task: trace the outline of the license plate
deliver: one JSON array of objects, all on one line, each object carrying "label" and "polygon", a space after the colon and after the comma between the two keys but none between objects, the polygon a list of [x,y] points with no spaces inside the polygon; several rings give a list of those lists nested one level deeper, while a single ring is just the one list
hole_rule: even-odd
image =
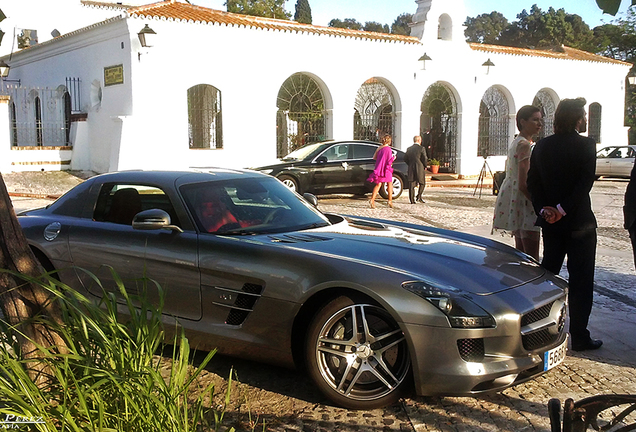
[{"label": "license plate", "polygon": [[567,348],[567,337],[563,343],[559,346],[548,351],[544,353],[544,372],[562,363],[566,356]]}]

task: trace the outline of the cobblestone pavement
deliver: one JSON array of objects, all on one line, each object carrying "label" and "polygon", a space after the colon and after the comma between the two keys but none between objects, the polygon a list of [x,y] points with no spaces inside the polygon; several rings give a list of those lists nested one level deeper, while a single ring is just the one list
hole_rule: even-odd
[{"label": "cobblestone pavement", "polygon": [[[605,340],[605,345],[597,352],[569,353],[563,364],[538,378],[496,394],[477,397],[410,397],[383,409],[367,411],[349,411],[330,405],[302,373],[246,361],[216,356],[201,377],[201,384],[216,382],[217,406],[221,406],[223,394],[231,368],[236,374],[223,425],[240,430],[262,430],[279,432],[344,431],[550,431],[546,402],[551,398],[577,400],[597,394],[636,394],[636,363],[634,335],[636,331],[636,278],[630,244],[622,224],[622,205],[626,181],[596,181],[592,196],[599,227],[596,281],[597,288],[591,322],[594,335]],[[385,202],[378,200],[376,209],[370,209],[367,198],[346,196],[319,197],[319,207],[322,211],[390,219],[465,231],[489,236],[495,198],[487,188],[481,195],[471,187],[427,187],[425,194],[426,204],[410,205],[405,194],[396,201],[394,210],[387,208]],[[490,236],[504,242],[511,242],[510,237]],[[16,201],[14,205],[17,209],[30,204]]]}]

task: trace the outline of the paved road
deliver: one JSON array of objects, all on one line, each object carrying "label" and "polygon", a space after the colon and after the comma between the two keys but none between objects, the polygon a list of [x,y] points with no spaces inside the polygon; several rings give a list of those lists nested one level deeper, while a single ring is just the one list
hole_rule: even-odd
[{"label": "paved road", "polygon": [[[226,423],[240,430],[263,430],[263,420],[267,431],[478,431],[550,431],[546,403],[551,397],[580,399],[597,394],[636,394],[636,294],[636,277],[630,243],[622,226],[622,205],[626,181],[596,181],[592,194],[593,205],[599,224],[595,301],[590,324],[593,336],[602,338],[606,344],[596,352],[570,353],[562,365],[537,379],[493,395],[477,397],[411,397],[385,409],[353,412],[330,406],[302,373],[235,359],[218,356],[203,374],[202,382],[216,381],[218,393],[223,390],[231,367],[237,373]],[[452,187],[453,183],[445,183],[443,187],[428,187],[425,193],[426,204],[410,205],[406,195],[396,200],[394,209],[386,208],[380,200],[376,209],[370,209],[366,199],[347,196],[320,197],[319,208],[323,211],[407,221],[490,236],[490,226],[495,198],[487,188],[481,195],[470,187]],[[16,210],[40,206],[50,201],[16,198],[12,201]],[[512,239],[495,235],[495,239],[512,244]]]}]

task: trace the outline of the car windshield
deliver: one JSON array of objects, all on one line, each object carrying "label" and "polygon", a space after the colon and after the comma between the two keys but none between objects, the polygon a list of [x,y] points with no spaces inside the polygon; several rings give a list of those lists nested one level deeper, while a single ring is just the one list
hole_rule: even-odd
[{"label": "car windshield", "polygon": [[303,160],[311,156],[319,150],[323,145],[323,143],[317,143],[313,144],[310,144],[302,147],[290,153],[281,160],[285,161],[292,161]]},{"label": "car windshield", "polygon": [[230,235],[243,235],[290,232],[329,225],[328,219],[315,208],[276,179],[268,177],[246,178],[183,185],[180,189],[188,208],[201,232]]}]

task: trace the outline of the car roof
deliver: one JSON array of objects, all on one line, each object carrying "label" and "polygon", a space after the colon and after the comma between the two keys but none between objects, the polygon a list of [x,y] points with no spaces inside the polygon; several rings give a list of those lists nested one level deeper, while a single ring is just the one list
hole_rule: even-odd
[{"label": "car roof", "polygon": [[[308,144],[306,145],[322,144],[326,145],[341,144],[367,144],[376,146],[380,146],[382,144],[374,141],[366,140],[329,140],[320,142]],[[404,151],[393,146],[390,146],[395,150],[403,153]]]},{"label": "car roof", "polygon": [[93,177],[89,180],[96,181],[101,183],[118,182],[133,182],[172,183],[178,181],[181,183],[191,182],[214,181],[250,177],[257,177],[265,175],[256,171],[244,169],[237,169],[214,167],[198,167],[187,170],[136,170],[120,171],[102,174]]}]

